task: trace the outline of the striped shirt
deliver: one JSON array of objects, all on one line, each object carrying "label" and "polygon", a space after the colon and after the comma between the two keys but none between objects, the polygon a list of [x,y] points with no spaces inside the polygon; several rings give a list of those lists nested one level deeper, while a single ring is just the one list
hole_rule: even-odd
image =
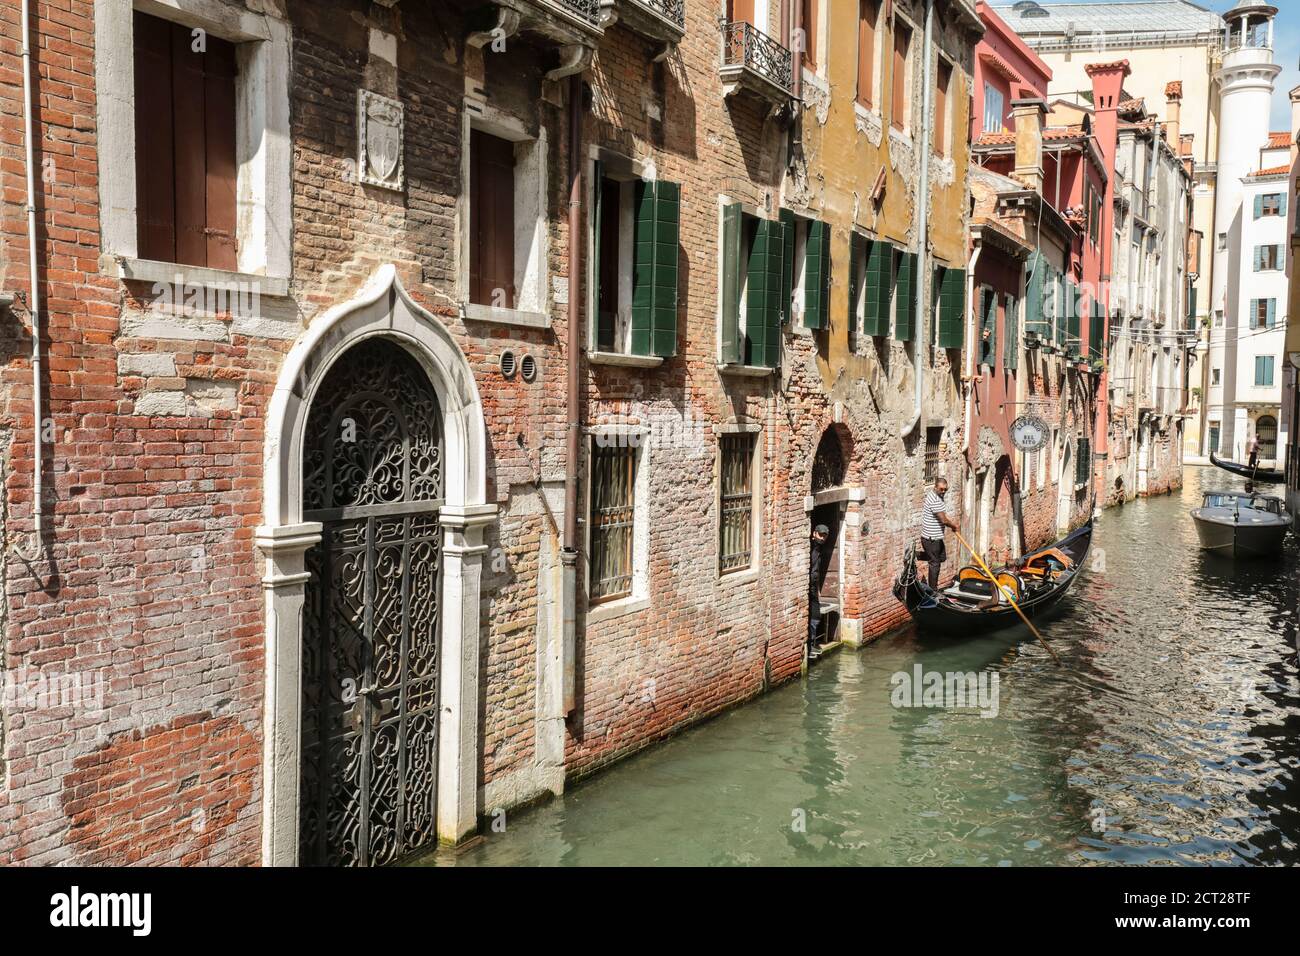
[{"label": "striped shirt", "polygon": [[939,513],[948,514],[945,499],[939,496],[934,490],[929,490],[924,500],[922,520],[922,537],[929,539],[942,539],[944,535],[943,526],[937,517]]}]

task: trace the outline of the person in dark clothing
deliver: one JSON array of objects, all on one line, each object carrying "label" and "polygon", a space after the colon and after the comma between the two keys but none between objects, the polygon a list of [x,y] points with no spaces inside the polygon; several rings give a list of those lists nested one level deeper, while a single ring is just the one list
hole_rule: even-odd
[{"label": "person in dark clothing", "polygon": [[820,591],[822,578],[831,550],[829,540],[829,528],[823,524],[818,524],[813,530],[810,547],[810,564],[808,590],[809,606],[809,620],[808,635],[809,657],[814,658],[819,655],[818,636],[821,624]]}]

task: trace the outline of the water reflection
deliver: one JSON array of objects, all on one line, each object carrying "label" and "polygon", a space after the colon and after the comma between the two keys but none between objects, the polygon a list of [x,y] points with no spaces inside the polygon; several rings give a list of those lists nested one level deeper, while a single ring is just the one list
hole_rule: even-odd
[{"label": "water reflection", "polygon": [[[1289,541],[1282,562],[1234,563],[1200,552],[1188,513],[1204,487],[1240,488],[1240,481],[1218,470],[1189,469],[1183,492],[1105,513],[1099,524],[1092,569],[1044,630],[1066,665],[1059,670],[1032,637],[1019,629],[960,642],[906,633],[826,660],[808,677],[605,772],[544,807],[509,818],[507,831],[456,857],[445,853],[423,862],[458,865],[853,864],[1007,865],[1275,864],[1300,862],[1296,777],[1300,766],[1300,691],[1296,663],[1297,543]],[[982,718],[975,711],[891,707],[891,676],[920,664],[926,672],[997,672],[1000,686],[997,717]]]}]

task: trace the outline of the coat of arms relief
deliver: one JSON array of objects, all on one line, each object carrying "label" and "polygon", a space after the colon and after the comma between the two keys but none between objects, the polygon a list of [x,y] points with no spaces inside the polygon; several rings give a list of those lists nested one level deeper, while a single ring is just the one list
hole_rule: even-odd
[{"label": "coat of arms relief", "polygon": [[364,89],[358,91],[359,178],[362,183],[400,191],[404,186],[403,149],[403,106],[398,101]]}]

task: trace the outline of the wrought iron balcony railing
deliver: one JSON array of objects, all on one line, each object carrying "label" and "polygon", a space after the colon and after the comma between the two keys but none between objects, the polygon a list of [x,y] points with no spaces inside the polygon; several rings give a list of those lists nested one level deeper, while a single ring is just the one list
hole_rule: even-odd
[{"label": "wrought iron balcony railing", "polygon": [[636,3],[679,27],[684,29],[685,20],[684,15],[685,0],[631,0]]},{"label": "wrought iron balcony railing", "polygon": [[571,14],[589,22],[594,25],[599,23],[600,15],[600,0],[544,0],[549,3],[565,10]]},{"label": "wrought iron balcony railing", "polygon": [[792,92],[793,60],[791,51],[749,23],[742,21],[724,22],[722,27],[723,41],[722,66],[726,68],[743,68],[753,72],[787,92]]}]

